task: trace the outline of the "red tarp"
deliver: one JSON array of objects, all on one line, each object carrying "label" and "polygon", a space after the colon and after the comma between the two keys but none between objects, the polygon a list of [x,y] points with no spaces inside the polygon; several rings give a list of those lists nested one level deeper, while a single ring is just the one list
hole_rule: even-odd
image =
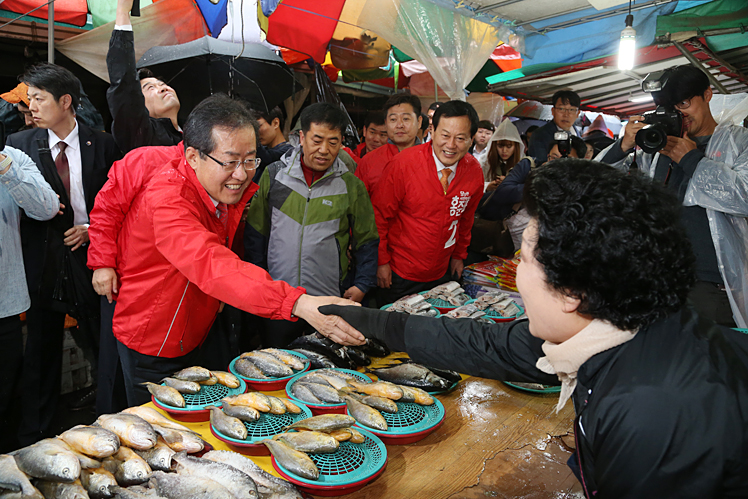
[{"label": "red tarp", "polygon": [[[54,22],[61,22],[81,26],[85,26],[88,9],[86,0],[55,0],[54,5]],[[0,9],[6,10],[20,14],[24,14],[39,6],[47,3],[47,0],[5,0],[0,5]],[[43,5],[45,6],[27,15],[47,20],[48,16],[48,5]]]},{"label": "red tarp", "polygon": [[284,0],[268,18],[267,41],[273,44],[307,54],[320,64],[324,62],[328,46],[337,25],[345,0]]}]

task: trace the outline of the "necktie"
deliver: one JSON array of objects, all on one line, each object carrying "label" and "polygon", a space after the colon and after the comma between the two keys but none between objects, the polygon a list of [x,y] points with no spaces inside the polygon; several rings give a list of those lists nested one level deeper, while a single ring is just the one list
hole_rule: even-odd
[{"label": "necktie", "polygon": [[219,219],[222,223],[225,230],[227,230],[228,222],[228,218],[227,205],[224,203],[219,203],[216,207],[217,215]]},{"label": "necktie", "polygon": [[446,195],[449,182],[449,177],[452,172],[453,171],[449,168],[445,168],[441,170],[441,174],[440,181],[443,188],[444,193]]},{"label": "necktie", "polygon": [[69,163],[65,151],[67,144],[63,141],[59,142],[60,151],[55,159],[55,165],[69,199],[70,197],[70,184]]}]

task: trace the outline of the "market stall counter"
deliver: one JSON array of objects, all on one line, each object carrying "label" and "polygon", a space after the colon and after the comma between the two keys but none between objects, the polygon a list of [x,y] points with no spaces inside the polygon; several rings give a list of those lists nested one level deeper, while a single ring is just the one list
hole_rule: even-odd
[{"label": "market stall counter", "polygon": [[[444,419],[423,438],[415,442],[401,445],[386,444],[387,463],[382,473],[361,489],[341,496],[348,498],[386,498],[390,499],[429,498],[529,497],[536,499],[581,497],[581,487],[566,464],[573,445],[573,410],[570,403],[556,415],[555,408],[558,394],[521,386],[509,386],[499,381],[463,376],[462,380],[448,391],[434,394],[444,412]],[[209,422],[182,422],[184,425],[197,432],[216,450],[240,450],[215,437]],[[397,352],[383,358],[373,360],[371,367],[358,369],[362,372],[401,362],[407,355]],[[247,452],[250,458],[262,468],[276,476],[281,476],[273,466],[270,456]],[[284,389],[263,393],[285,398],[289,397]],[[163,410],[150,403],[146,405],[155,408],[168,417]]]}]

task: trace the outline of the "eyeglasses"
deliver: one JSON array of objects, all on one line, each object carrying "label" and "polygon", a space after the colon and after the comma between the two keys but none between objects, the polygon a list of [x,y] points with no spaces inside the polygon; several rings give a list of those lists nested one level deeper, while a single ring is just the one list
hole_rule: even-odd
[{"label": "eyeglasses", "polygon": [[578,108],[577,107],[567,108],[554,107],[554,109],[556,109],[559,113],[568,114],[574,114],[578,112]]},{"label": "eyeglasses", "polygon": [[224,162],[220,161],[209,154],[205,152],[205,155],[223,167],[224,172],[232,172],[236,170],[241,164],[245,171],[250,171],[254,170],[260,166],[261,162],[261,158],[249,158],[243,161],[239,160],[228,161]]},{"label": "eyeglasses", "polygon": [[681,110],[689,108],[691,104],[691,99],[685,99],[674,105],[675,109]]}]

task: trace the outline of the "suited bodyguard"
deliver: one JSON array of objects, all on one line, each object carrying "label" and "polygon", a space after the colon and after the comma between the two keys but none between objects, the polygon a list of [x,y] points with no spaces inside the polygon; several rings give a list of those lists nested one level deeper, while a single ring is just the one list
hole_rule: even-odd
[{"label": "suited bodyguard", "polygon": [[53,64],[40,64],[29,69],[20,79],[28,85],[29,109],[38,128],[19,132],[8,137],[7,144],[23,151],[34,161],[44,177],[60,197],[63,211],[51,220],[45,222],[24,218],[21,223],[22,248],[31,305],[27,313],[28,333],[22,372],[22,417],[19,432],[20,445],[27,445],[47,436],[60,394],[64,316],[68,314],[78,319],[79,329],[76,340],[84,344],[94,367],[98,339],[99,301],[91,286],[91,276],[86,267],[89,214],[97,194],[106,181],[109,167],[122,156],[112,137],[104,132],[93,130],[76,120],[76,110],[80,101],[80,82],[69,70]]}]

